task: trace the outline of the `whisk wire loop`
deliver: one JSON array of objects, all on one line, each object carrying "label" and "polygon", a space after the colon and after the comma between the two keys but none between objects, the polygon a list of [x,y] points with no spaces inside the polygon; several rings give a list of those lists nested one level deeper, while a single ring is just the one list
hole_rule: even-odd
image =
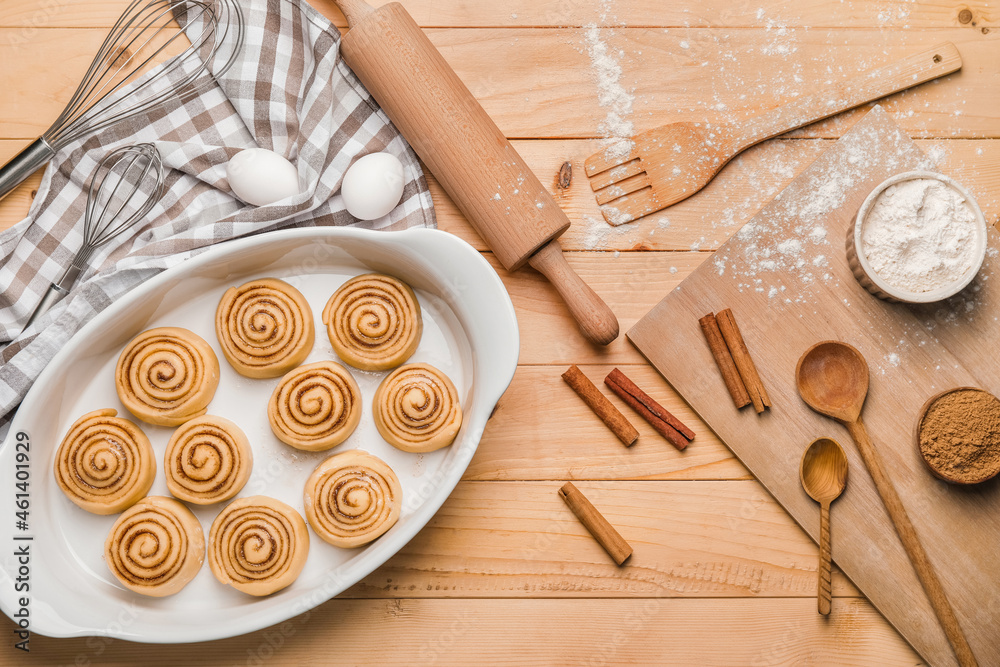
[{"label": "whisk wire loop", "polygon": [[[246,30],[244,14],[238,0],[132,0],[104,40],[69,102],[56,120],[42,135],[0,168],[0,199],[5,196],[70,143],[174,99],[186,102],[234,65],[242,49]],[[150,65],[180,46],[182,37],[188,41],[186,48],[154,69],[129,91],[123,91]],[[174,21],[183,16],[183,26]]]},{"label": "whisk wire loop", "polygon": [[[75,140],[116,123],[124,118],[146,111],[172,98],[188,99],[211,82],[212,77],[203,77],[226,43],[231,41],[228,55],[213,73],[218,77],[233,65],[244,41],[244,17],[238,0],[133,0],[109,32],[67,106],[42,137],[56,150]],[[188,42],[187,47],[162,65],[127,94],[109,100],[114,94],[133,81],[136,75],[168,53],[183,39]],[[178,72],[183,74],[162,87],[157,84]],[[184,26],[178,26],[174,20],[184,14]]]},{"label": "whisk wire loop", "polygon": [[[123,74],[132,69],[140,71],[153,62],[163,51],[171,46],[183,33],[176,32],[152,53],[136,64],[140,56],[167,28],[173,17],[169,7],[164,7],[159,15],[148,19],[140,18],[139,22],[147,25],[127,25],[109,33],[95,63],[103,64],[108,67],[97,77],[90,80],[91,85],[82,91],[78,109],[93,108],[128,82]],[[123,97],[101,109],[106,112],[123,103]],[[159,72],[150,77],[150,83],[159,77]]]},{"label": "whisk wire loop", "polygon": [[[116,151],[104,159],[110,163],[99,185],[93,208],[88,206],[89,217],[85,218],[85,247],[100,247],[119,235],[145,217],[159,198],[162,180],[162,164],[155,148],[149,144],[141,144]],[[153,189],[134,213],[126,217],[122,217],[123,212],[139,193],[144,185],[153,185]],[[116,177],[113,189],[105,198],[100,194],[111,177]],[[119,177],[114,171],[119,164],[126,164]],[[119,190],[124,185],[129,189],[128,193],[118,197]],[[97,173],[91,186],[91,191],[101,174]],[[155,180],[149,181],[152,170],[156,171]],[[94,219],[94,209],[100,210]]]},{"label": "whisk wire loop", "polygon": [[144,143],[116,149],[104,157],[99,163],[87,190],[88,196],[84,214],[83,243],[58,280],[52,283],[25,325],[25,330],[41,315],[67,294],[88,265],[95,251],[133,227],[148,215],[162,195],[164,172],[160,155],[154,144]]}]

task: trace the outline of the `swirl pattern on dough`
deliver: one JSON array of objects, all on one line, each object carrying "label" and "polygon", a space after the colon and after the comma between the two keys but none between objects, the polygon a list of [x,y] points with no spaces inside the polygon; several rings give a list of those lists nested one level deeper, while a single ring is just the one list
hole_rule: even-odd
[{"label": "swirl pattern on dough", "polygon": [[315,330],[311,309],[305,298],[297,289],[281,280],[266,278],[248,282],[238,287],[229,288],[220,301],[216,315],[216,331],[224,356],[239,374],[252,378],[265,378],[278,377],[302,363],[313,347]]},{"label": "swirl pattern on dough", "polygon": [[298,577],[306,561],[309,548],[309,536],[305,521],[292,507],[275,499],[264,496],[252,496],[234,501],[219,514],[211,526],[209,541],[209,565],[216,578],[222,583],[254,596],[265,596],[287,587]]},{"label": "swirl pattern on dough", "polygon": [[118,513],[133,505],[147,494],[152,485],[156,470],[155,454],[147,437],[136,424],[126,419],[116,417],[117,411],[113,409],[102,409],[85,414],[72,425],[60,445],[55,457],[54,470],[57,483],[70,500],[86,511],[102,515]]},{"label": "swirl pattern on dough", "polygon": [[281,441],[293,447],[308,451],[318,451],[328,449],[341,443],[354,431],[361,418],[361,395],[357,383],[344,367],[332,361],[323,361],[299,367],[285,375],[273,392],[268,408],[268,415],[272,430]]},{"label": "swirl pattern on dough", "polygon": [[105,542],[106,561],[113,575],[127,588],[141,594],[154,597],[164,597],[178,592],[195,577],[204,561],[206,543],[200,522],[183,504],[171,498],[152,496],[141,501],[122,514],[114,524]]},{"label": "swirl pattern on dough", "polygon": [[116,387],[120,399],[127,409],[138,418],[149,423],[166,426],[176,426],[205,413],[218,385],[219,377],[218,359],[207,342],[192,332],[181,328],[163,327],[145,331],[132,340],[120,355],[116,369]]},{"label": "swirl pattern on dough", "polygon": [[393,368],[405,362],[416,351],[422,332],[422,322],[420,306],[412,289],[397,279],[381,274],[365,274],[349,280],[335,292],[324,308],[323,317],[334,352],[346,363],[361,370],[378,371]]},{"label": "swirl pattern on dough", "polygon": [[450,445],[454,440],[462,424],[462,413],[456,388],[442,372],[428,364],[409,364],[401,367],[386,377],[377,389],[374,399],[374,417],[377,428],[384,439],[397,448],[409,452],[428,452]]},{"label": "swirl pattern on dough", "polygon": [[252,450],[248,439],[241,429],[230,420],[217,416],[205,415],[185,423],[174,432],[167,446],[164,461],[164,471],[168,489],[174,497],[196,504],[206,505],[231,499],[243,488],[250,476],[253,462]]},{"label": "swirl pattern on dough", "polygon": [[387,531],[396,523],[400,516],[402,491],[398,478],[389,466],[380,459],[361,450],[350,450],[332,456],[318,466],[305,484],[304,504],[307,522],[324,541],[339,547],[351,548],[369,543]]}]

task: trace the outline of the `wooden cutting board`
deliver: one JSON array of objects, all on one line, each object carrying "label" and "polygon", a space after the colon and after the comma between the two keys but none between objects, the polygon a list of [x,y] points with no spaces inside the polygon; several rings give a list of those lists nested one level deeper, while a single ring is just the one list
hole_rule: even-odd
[{"label": "wooden cutting board", "polygon": [[[828,338],[849,342],[861,351],[871,366],[871,387],[863,415],[871,435],[948,594],[980,665],[1000,665],[1000,481],[963,489],[935,479],[923,465],[914,442],[914,426],[923,402],[943,389],[963,385],[980,386],[1000,396],[1000,357],[993,352],[1000,337],[1000,261],[992,249],[975,284],[947,303],[920,307],[890,304],[872,297],[855,281],[846,261],[844,242],[851,219],[874,186],[894,173],[930,166],[930,161],[879,107],[874,109],[826,152],[627,333],[637,347],[811,536],[818,537],[819,508],[800,488],[798,473],[802,452],[815,437],[831,436],[843,445],[850,462],[847,492],[831,507],[833,560],[927,661],[935,666],[957,664],[870,478],[845,429],[809,410],[797,395],[793,376],[798,358],[811,344]],[[735,410],[698,325],[699,317],[731,306],[773,402],[773,409],[758,417],[751,408]],[[844,613],[835,598],[832,614]]]}]

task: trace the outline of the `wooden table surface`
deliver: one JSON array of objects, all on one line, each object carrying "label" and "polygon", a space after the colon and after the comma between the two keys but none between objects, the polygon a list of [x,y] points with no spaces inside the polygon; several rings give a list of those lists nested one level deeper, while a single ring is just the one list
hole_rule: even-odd
[{"label": "wooden table surface", "polygon": [[[464,479],[431,523],[392,560],[338,598],[268,630],[217,642],[153,647],[98,638],[62,640],[33,636],[29,656],[13,650],[12,624],[4,619],[0,661],[28,664],[393,664],[594,664],[659,663],[714,665],[915,665],[921,659],[845,577],[835,570],[833,614],[826,620],[815,612],[817,547],[623,337],[605,349],[584,343],[551,287],[530,269],[511,275],[498,268],[516,307],[522,336],[520,366]],[[603,222],[583,173],[583,160],[600,146],[618,114],[638,131],[672,120],[718,120],[745,117],[831,81],[949,39],[958,45],[966,64],[961,73],[885,100],[884,106],[905,131],[977,196],[990,224],[1000,215],[1000,50],[1000,11],[983,1],[835,0],[734,2],[730,0],[404,0],[404,4],[566,210],[574,224],[561,240],[573,266],[615,310],[625,331],[861,116],[851,112],[753,149],[730,164],[705,191],[661,213],[615,229]],[[0,157],[4,161],[55,118],[126,0],[2,0],[0,11]],[[597,382],[616,365],[692,427],[698,437],[682,454],[637,420],[641,440],[626,450],[559,378],[572,363]],[[563,480],[573,480],[636,549],[628,566],[617,568],[574,518],[556,494]],[[498,267],[480,240],[430,177],[440,227],[474,244]],[[38,175],[0,204],[0,229],[24,217]],[[558,189],[556,175],[565,160],[575,168],[570,188]]]}]

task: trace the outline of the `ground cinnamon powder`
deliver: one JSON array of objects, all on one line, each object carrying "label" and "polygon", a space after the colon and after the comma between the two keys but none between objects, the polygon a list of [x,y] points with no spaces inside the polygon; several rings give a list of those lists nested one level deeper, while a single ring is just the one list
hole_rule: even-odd
[{"label": "ground cinnamon powder", "polygon": [[920,451],[928,466],[941,477],[953,482],[969,484],[985,481],[1000,472],[1000,400],[988,392],[976,389],[959,389],[944,395],[932,403],[921,423],[918,433]]}]

